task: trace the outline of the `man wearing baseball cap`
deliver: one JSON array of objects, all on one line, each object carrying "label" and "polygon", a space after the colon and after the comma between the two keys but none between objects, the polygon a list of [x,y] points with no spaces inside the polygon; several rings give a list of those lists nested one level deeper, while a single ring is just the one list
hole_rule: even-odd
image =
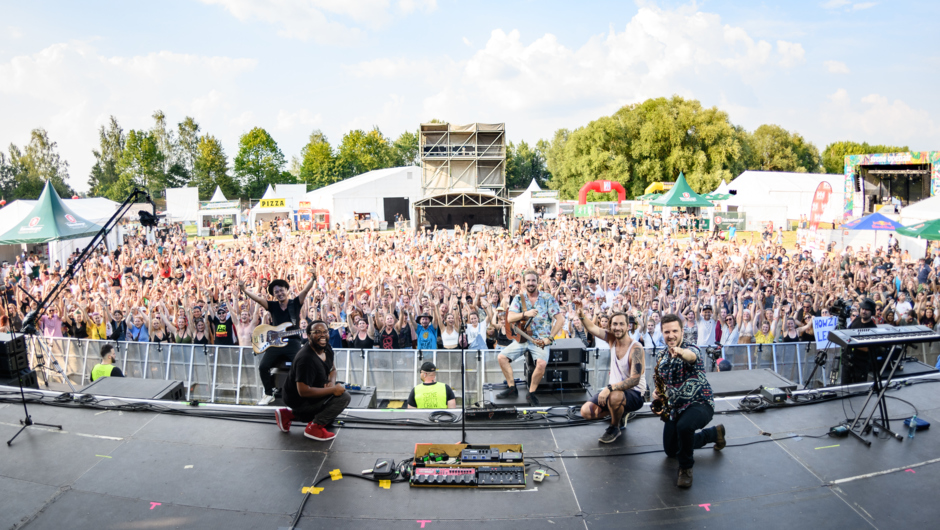
[{"label": "man wearing baseball cap", "polygon": [[456,402],[455,395],[451,387],[443,383],[436,382],[436,366],[429,361],[422,364],[420,370],[420,375],[422,383],[413,389],[408,398],[407,403],[407,408],[437,409],[449,408],[456,408]]}]

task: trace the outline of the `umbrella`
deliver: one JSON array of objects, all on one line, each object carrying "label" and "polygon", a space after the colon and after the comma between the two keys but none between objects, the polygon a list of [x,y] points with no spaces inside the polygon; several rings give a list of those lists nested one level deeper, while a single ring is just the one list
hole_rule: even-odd
[{"label": "umbrella", "polygon": [[851,230],[865,230],[888,231],[895,231],[903,227],[900,223],[892,220],[877,212],[843,224],[843,228]]},{"label": "umbrella", "polygon": [[901,227],[897,229],[897,233],[910,237],[919,238],[936,241],[940,239],[940,219],[934,219],[934,220],[923,222],[907,227]]}]

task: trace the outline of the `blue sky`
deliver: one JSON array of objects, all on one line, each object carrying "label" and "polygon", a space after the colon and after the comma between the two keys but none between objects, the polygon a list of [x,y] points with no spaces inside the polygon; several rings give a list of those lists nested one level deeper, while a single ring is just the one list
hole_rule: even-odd
[{"label": "blue sky", "polygon": [[509,140],[535,142],[562,127],[575,128],[628,104],[675,93],[727,111],[732,122],[751,130],[770,122],[802,134],[822,149],[829,141],[850,140],[907,145],[918,150],[940,150],[940,105],[936,96],[940,68],[939,3],[826,0],[811,2],[646,1],[630,2],[391,0],[168,0],[160,2],[35,1],[0,1],[0,146],[27,143],[31,128],[45,127],[70,165],[71,185],[84,191],[97,142],[97,128],[114,114],[125,129],[151,127],[153,110],[162,109],[173,124],[190,114],[234,156],[239,135],[258,125],[269,130],[288,158],[297,155],[313,129],[321,129],[335,146],[349,129],[378,127],[391,138],[433,117],[459,123],[506,122]]}]

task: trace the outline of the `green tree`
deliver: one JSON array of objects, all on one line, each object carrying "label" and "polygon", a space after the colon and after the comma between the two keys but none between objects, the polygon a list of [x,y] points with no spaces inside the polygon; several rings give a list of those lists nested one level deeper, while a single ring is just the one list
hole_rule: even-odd
[{"label": "green tree", "polygon": [[[549,187],[560,190],[562,198],[575,198],[583,184],[596,180],[609,180],[621,183],[631,196],[641,195],[651,182],[674,181],[682,171],[693,189],[700,192],[712,191],[722,180],[729,181],[734,175],[731,170],[739,167],[738,159],[744,153],[742,133],[731,124],[726,113],[714,108],[703,108],[698,101],[674,96],[670,99],[658,98],[623,107],[609,117],[603,117],[573,131],[562,129],[556,132],[551,142],[544,142],[546,165],[551,177]],[[613,199],[615,194],[605,194],[607,198]],[[588,198],[596,200],[593,192]]]},{"label": "green tree", "polygon": [[89,177],[88,184],[90,189],[89,193],[93,196],[106,196],[109,190],[117,181],[119,177],[118,165],[123,155],[126,141],[126,137],[116,118],[112,114],[107,125],[102,125],[99,129],[99,149],[92,150],[96,160]]},{"label": "green tree", "polygon": [[161,110],[157,110],[152,116],[155,122],[151,132],[158,148],[162,155],[162,164],[161,171],[164,177],[164,187],[180,187],[190,180],[190,171],[185,166],[179,141],[173,130],[168,130],[165,115]]},{"label": "green tree", "polygon": [[260,127],[256,127],[240,137],[239,144],[239,150],[234,160],[234,172],[240,184],[245,198],[260,198],[268,185],[293,181],[293,177],[288,173],[283,171],[286,161],[284,156],[274,140],[267,131]]},{"label": "green tree", "polygon": [[300,181],[312,186],[315,189],[337,182],[336,159],[326,136],[319,130],[315,130],[311,134],[308,142],[301,151],[301,157],[298,161],[299,169],[297,177]]},{"label": "green tree", "polygon": [[191,117],[187,116],[183,121],[178,123],[177,127],[178,133],[179,157],[179,161],[182,166],[189,174],[193,173],[198,152],[198,145],[202,139],[199,137],[200,127],[198,123]]},{"label": "green tree", "polygon": [[392,146],[393,152],[393,167],[418,165],[418,161],[419,141],[417,132],[405,131],[395,141]]},{"label": "green tree", "polygon": [[523,189],[528,187],[531,181],[535,180],[540,187],[545,187],[552,176],[546,166],[546,158],[543,150],[549,148],[549,144],[544,141],[539,141],[535,148],[530,147],[524,140],[517,145],[510,142],[507,149],[506,176],[506,187],[510,189]]},{"label": "green tree", "polygon": [[844,157],[850,155],[905,152],[909,151],[909,146],[870,145],[866,142],[860,143],[849,141],[840,141],[831,143],[827,145],[822,154],[822,161],[824,169],[826,173],[840,174],[844,173]]},{"label": "green tree", "polygon": [[214,192],[218,185],[227,198],[232,199],[238,197],[240,192],[238,184],[229,172],[228,161],[221,143],[213,136],[207,134],[200,137],[197,145],[193,177],[189,184],[199,188],[199,194],[202,199],[208,200]]},{"label": "green tree", "polygon": [[119,179],[107,190],[106,197],[116,201],[122,201],[133,191],[135,187],[143,189],[153,194],[164,190],[166,186],[166,175],[163,170],[165,158],[152,131],[144,131],[130,130],[127,135],[124,151],[118,165]]},{"label": "green tree", "polygon": [[0,182],[5,198],[10,201],[17,199],[35,199],[39,197],[47,181],[51,183],[59,196],[68,197],[74,196],[74,190],[67,184],[68,174],[68,163],[61,158],[56,149],[58,144],[51,140],[44,129],[38,128],[31,131],[30,141],[22,150],[13,144],[9,145],[9,157],[0,162],[1,169]]},{"label": "green tree", "polygon": [[354,176],[377,169],[393,167],[394,155],[391,143],[381,132],[377,127],[368,132],[359,129],[351,131],[344,136],[340,145],[337,160],[338,171],[340,180]]},{"label": "green tree", "polygon": [[765,124],[757,128],[750,136],[750,143],[754,153],[755,159],[750,162],[748,169],[768,171],[804,172],[819,172],[822,166],[822,161],[817,148],[797,133],[791,133],[779,126]]}]

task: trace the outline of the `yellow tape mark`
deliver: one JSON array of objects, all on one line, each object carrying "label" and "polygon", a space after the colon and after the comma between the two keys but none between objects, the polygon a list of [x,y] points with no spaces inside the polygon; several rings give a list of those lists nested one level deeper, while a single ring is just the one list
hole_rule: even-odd
[{"label": "yellow tape mark", "polygon": [[313,494],[315,495],[320,493],[325,488],[321,487],[305,487],[303,488],[302,489],[302,493],[308,493]]},{"label": "yellow tape mark", "polygon": [[382,488],[386,489],[390,489],[391,481],[389,480],[380,480],[378,485]]},{"label": "yellow tape mark", "polygon": [[101,455],[94,455],[97,457],[112,459],[112,457],[111,456]]},{"label": "yellow tape mark", "polygon": [[815,450],[833,448],[835,448],[840,446],[840,444],[835,444],[837,445],[826,446],[820,447],[816,447]]},{"label": "yellow tape mark", "polygon": [[343,478],[340,469],[336,469],[331,471],[330,472],[330,476],[333,481],[340,480]]}]

